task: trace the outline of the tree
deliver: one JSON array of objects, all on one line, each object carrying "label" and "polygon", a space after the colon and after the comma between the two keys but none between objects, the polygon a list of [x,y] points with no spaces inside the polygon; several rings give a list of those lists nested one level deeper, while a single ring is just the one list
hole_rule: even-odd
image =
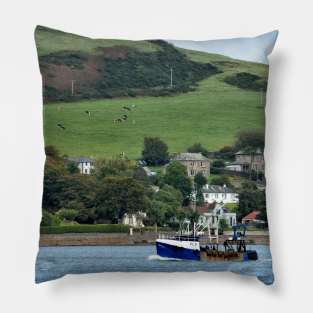
[{"label": "tree", "polygon": [[196,192],[196,205],[198,206],[202,206],[204,203],[204,199],[202,190],[204,185],[207,184],[207,180],[205,176],[200,172],[195,175],[194,180]]},{"label": "tree", "polygon": [[207,178],[200,172],[199,172],[195,175],[194,180],[195,186],[198,188],[202,188],[206,183],[207,185]]},{"label": "tree", "polygon": [[179,190],[182,194],[184,199],[189,199],[191,194],[192,188],[192,183],[189,177],[188,176],[186,167],[177,161],[174,161],[169,164],[166,170],[166,173],[164,177],[164,182],[169,185],[170,185]]},{"label": "tree", "polygon": [[96,217],[95,212],[93,208],[85,208],[79,210],[77,215],[75,219],[75,221],[79,223],[80,224],[93,224],[95,221]]},{"label": "tree", "polygon": [[78,215],[78,210],[72,209],[67,209],[63,208],[58,211],[57,214],[60,218],[61,220],[74,221],[75,219]]},{"label": "tree", "polygon": [[79,173],[79,169],[76,163],[72,161],[68,161],[66,165],[67,171],[71,174],[75,174]]},{"label": "tree", "polygon": [[144,149],[142,152],[142,159],[147,162],[148,165],[162,165],[167,163],[169,159],[168,148],[168,147],[160,138],[156,137],[145,137],[144,140]]},{"label": "tree", "polygon": [[174,209],[177,209],[181,207],[183,199],[182,193],[178,190],[173,187],[174,186],[164,185],[158,192],[154,194],[153,199],[160,202],[164,203],[170,207]]},{"label": "tree", "polygon": [[98,159],[95,163],[94,173],[96,177],[100,180],[106,177],[113,176],[126,176],[131,177],[133,174],[133,170],[135,166],[134,162],[130,161],[131,160],[119,159]]},{"label": "tree", "polygon": [[198,222],[199,218],[199,213],[196,211],[192,210],[188,210],[186,215],[187,219],[189,219],[191,223],[192,226],[193,224]]},{"label": "tree", "polygon": [[63,166],[53,160],[54,159],[47,158],[45,165],[44,172],[43,192],[42,203],[42,207],[50,211],[54,212],[62,207],[63,193],[64,188],[66,183],[65,180],[65,170]]},{"label": "tree", "polygon": [[222,160],[214,160],[212,163],[212,167],[219,168],[224,168],[225,166],[225,162]]},{"label": "tree", "polygon": [[228,176],[224,175],[220,175],[222,176],[217,176],[212,178],[211,180],[211,184],[214,185],[224,186],[225,185],[229,187],[233,186],[232,185]]},{"label": "tree", "polygon": [[240,220],[249,213],[256,210],[261,212],[259,216],[259,218],[265,221],[267,221],[266,209],[266,199],[265,192],[261,190],[260,189],[259,191],[254,183],[246,183],[242,185],[242,191],[239,195],[239,204],[237,212],[238,219]]},{"label": "tree", "polygon": [[219,226],[219,229],[223,235],[224,230],[228,227],[228,225],[225,219],[223,218],[222,217],[219,221],[218,228]]},{"label": "tree", "polygon": [[196,143],[194,144],[188,148],[187,149],[188,152],[193,153],[200,153],[205,156],[209,155],[208,154],[208,150],[201,145],[201,143]]},{"label": "tree", "polygon": [[144,187],[138,182],[132,178],[126,177],[108,177],[103,180],[103,183],[100,187],[96,197],[96,214],[101,218],[105,218],[110,219],[114,222],[118,222],[118,219],[122,218],[125,213],[135,213],[139,211],[145,212],[150,205],[149,200],[146,195]]},{"label": "tree", "polygon": [[151,203],[151,207],[148,209],[147,214],[148,218],[148,222],[150,225],[154,225],[163,226],[166,222],[165,216],[165,212],[169,209],[169,206],[160,201],[154,200]]},{"label": "tree", "polygon": [[59,152],[56,147],[52,145],[49,145],[45,147],[45,153],[47,157],[50,157],[56,159],[60,159],[60,155]]},{"label": "tree", "polygon": [[250,151],[252,152],[258,149],[264,150],[264,132],[263,132],[252,130],[248,131],[244,131],[240,132],[237,136],[237,139],[235,143],[235,148],[238,152],[238,150]]},{"label": "tree", "polygon": [[56,216],[44,209],[42,211],[42,217],[40,226],[56,226],[60,224],[61,222],[61,221],[58,216]]},{"label": "tree", "polygon": [[144,167],[138,166],[134,169],[133,174],[133,178],[145,184],[149,184],[149,178],[146,172],[143,168]]}]

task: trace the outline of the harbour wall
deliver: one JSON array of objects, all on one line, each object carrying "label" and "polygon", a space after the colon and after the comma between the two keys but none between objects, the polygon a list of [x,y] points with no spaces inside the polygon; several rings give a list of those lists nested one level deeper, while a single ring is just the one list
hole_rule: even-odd
[{"label": "harbour wall", "polygon": [[[157,238],[157,234],[153,232],[146,232],[142,233],[134,233],[133,235],[122,233],[79,233],[75,234],[71,233],[63,234],[41,234],[40,239],[39,245],[43,247],[46,246],[78,246],[117,245],[133,245],[154,244]],[[246,240],[247,244],[269,245],[269,236],[268,232],[264,231],[251,231]],[[219,236],[219,242],[222,243],[231,236],[231,232],[225,232],[224,234]]]}]

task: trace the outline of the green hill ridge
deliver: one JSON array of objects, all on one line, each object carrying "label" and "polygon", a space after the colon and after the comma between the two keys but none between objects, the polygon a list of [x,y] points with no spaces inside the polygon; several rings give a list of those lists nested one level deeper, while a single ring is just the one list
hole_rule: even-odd
[{"label": "green hill ridge", "polygon": [[[168,144],[170,152],[181,152],[194,143],[199,142],[209,150],[215,150],[233,143],[237,133],[242,130],[253,129],[264,130],[264,119],[265,83],[268,73],[268,66],[263,64],[235,60],[224,56],[176,48],[163,41],[137,41],[102,39],[96,40],[37,26],[35,35],[38,47],[39,58],[43,60],[40,71],[44,74],[48,67],[50,77],[44,79],[55,84],[50,91],[53,100],[63,100],[53,98],[53,91],[57,97],[61,89],[66,90],[64,99],[68,102],[49,102],[44,107],[44,120],[45,144],[55,145],[61,153],[73,156],[114,157],[123,152],[130,158],[140,157],[144,136],[159,136]],[[104,90],[111,91],[105,95],[98,94],[87,97],[71,95],[71,80],[74,80],[74,88],[96,89],[97,84],[105,84]],[[111,77],[119,71],[118,78],[112,86],[112,80],[98,79],[104,73],[93,68],[104,58],[109,65],[106,69]],[[173,83],[175,87],[171,89],[167,84],[170,80],[169,71],[171,64],[162,64],[159,72],[159,65],[164,61],[162,57],[173,62]],[[117,124],[112,122],[125,113],[123,106],[134,107],[128,114],[127,122]],[[152,85],[149,78],[159,75],[157,85]],[[64,80],[57,79],[55,75],[61,69]],[[124,74],[138,68],[135,76]],[[85,76],[87,80],[80,87],[78,81]],[[61,123],[67,128],[63,130],[55,125]],[[140,62],[133,56],[135,52],[140,55]],[[91,111],[90,117],[84,112]],[[162,62],[154,58],[161,57]],[[131,77],[137,78],[131,82]],[[102,98],[93,100],[88,98]],[[73,71],[76,76],[72,78]]]}]

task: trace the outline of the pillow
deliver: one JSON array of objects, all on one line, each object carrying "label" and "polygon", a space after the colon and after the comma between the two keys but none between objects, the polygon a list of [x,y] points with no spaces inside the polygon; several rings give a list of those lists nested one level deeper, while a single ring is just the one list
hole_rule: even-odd
[{"label": "pillow", "polygon": [[266,213],[264,148],[265,118],[264,112],[268,77],[268,57],[276,41],[277,31],[252,38],[206,41],[93,39],[37,25],[35,33],[42,83],[45,147],[46,156],[40,232],[40,247],[36,263],[36,282],[41,283],[70,274],[104,272],[163,272],[226,271],[256,277],[266,284],[272,284],[274,280],[269,242],[268,222]]}]

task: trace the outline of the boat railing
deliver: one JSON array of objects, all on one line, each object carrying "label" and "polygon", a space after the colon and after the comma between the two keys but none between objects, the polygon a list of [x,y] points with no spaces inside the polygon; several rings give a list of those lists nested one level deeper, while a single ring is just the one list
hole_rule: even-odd
[{"label": "boat railing", "polygon": [[199,236],[191,234],[192,235],[186,234],[168,233],[159,233],[159,239],[177,240],[180,241],[199,241]]}]

